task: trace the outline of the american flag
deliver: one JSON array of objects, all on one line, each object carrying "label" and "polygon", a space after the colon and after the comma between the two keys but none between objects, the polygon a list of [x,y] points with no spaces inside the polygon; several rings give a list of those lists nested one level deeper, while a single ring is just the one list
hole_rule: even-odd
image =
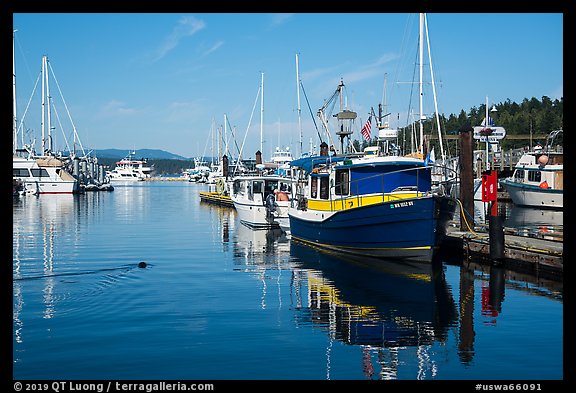
[{"label": "american flag", "polygon": [[361,133],[362,135],[366,141],[370,141],[371,123],[371,115],[369,118],[363,127],[362,126]]}]

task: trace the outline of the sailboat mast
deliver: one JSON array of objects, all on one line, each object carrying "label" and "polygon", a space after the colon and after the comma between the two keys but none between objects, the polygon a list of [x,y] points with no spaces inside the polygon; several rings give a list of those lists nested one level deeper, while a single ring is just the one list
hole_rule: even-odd
[{"label": "sailboat mast", "polygon": [[441,156],[444,163],[446,159],[443,145],[443,141],[441,131],[441,126],[439,117],[439,113],[437,103],[437,98],[436,94],[434,74],[433,70],[431,53],[429,37],[428,30],[427,18],[425,16],[425,25],[426,31],[427,47],[429,60],[429,64],[431,77],[432,89],[433,93],[435,110],[435,114],[437,125],[439,142],[441,151]]},{"label": "sailboat mast", "polygon": [[51,98],[49,84],[48,58],[45,55],[45,75],[46,79],[47,109],[47,115],[48,137],[48,152],[52,152],[53,148],[52,143],[52,135],[51,112]]},{"label": "sailboat mast", "polygon": [[[489,143],[488,136],[486,136],[486,170],[488,171],[490,170],[489,149]],[[488,96],[486,96],[485,117],[485,122],[484,127],[487,128],[489,127],[489,114],[488,107],[489,103]]]},{"label": "sailboat mast", "polygon": [[42,68],[41,72],[42,76],[42,94],[41,103],[42,107],[41,128],[41,155],[44,155],[45,150],[45,116],[46,118],[45,111],[46,105],[45,101],[46,97],[46,93],[45,68],[45,61],[46,57],[43,55],[42,62]]},{"label": "sailboat mast", "polygon": [[264,74],[262,71],[261,76],[261,108],[260,129],[260,152],[263,153],[263,129],[264,109]]},{"label": "sailboat mast", "polygon": [[15,155],[17,148],[17,114],[16,91],[16,81],[15,60],[15,49],[14,51],[15,32],[18,30],[13,30],[13,152]]},{"label": "sailboat mast", "polygon": [[227,126],[227,116],[228,115],[224,114],[224,129],[223,127],[224,133],[224,143],[223,150],[224,148],[223,154],[227,154],[228,152],[228,145]]},{"label": "sailboat mast", "polygon": [[300,92],[300,88],[299,69],[298,54],[296,54],[296,73],[297,95],[297,108],[298,114],[299,136],[299,143],[300,147],[299,156],[302,156],[303,151],[302,140],[302,128],[301,119]]},{"label": "sailboat mast", "polygon": [[419,150],[422,155],[424,151],[423,148],[423,121],[424,117],[423,110],[423,37],[424,17],[424,13],[420,13],[419,36],[419,108],[420,111],[419,116],[419,127],[420,135]]}]

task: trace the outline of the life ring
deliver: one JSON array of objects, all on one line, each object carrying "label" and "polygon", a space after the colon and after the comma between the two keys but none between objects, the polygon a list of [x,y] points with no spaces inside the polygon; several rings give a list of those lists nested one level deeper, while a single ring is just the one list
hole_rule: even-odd
[{"label": "life ring", "polygon": [[217,181],[216,185],[216,189],[219,194],[223,194],[225,189],[225,183],[223,179],[221,178],[220,177]]}]

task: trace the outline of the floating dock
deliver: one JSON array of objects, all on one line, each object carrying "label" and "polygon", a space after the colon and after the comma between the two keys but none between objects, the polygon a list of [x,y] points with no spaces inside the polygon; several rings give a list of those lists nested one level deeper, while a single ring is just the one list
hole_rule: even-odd
[{"label": "floating dock", "polygon": [[201,201],[219,205],[223,206],[234,207],[233,201],[232,201],[230,196],[222,194],[218,192],[201,191],[199,193]]},{"label": "floating dock", "polygon": [[465,232],[450,226],[443,246],[450,250],[462,250],[462,263],[473,262],[484,264],[497,264],[513,271],[531,274],[537,276],[562,281],[563,275],[563,242],[561,237],[556,239],[521,236],[514,233],[512,229],[504,228],[504,258],[500,260],[493,260],[490,256],[490,241],[488,232]]}]

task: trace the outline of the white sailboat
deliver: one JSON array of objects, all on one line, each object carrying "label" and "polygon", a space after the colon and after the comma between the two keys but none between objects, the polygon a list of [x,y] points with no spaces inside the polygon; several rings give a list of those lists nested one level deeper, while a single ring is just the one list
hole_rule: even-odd
[{"label": "white sailboat", "polygon": [[[42,62],[42,155],[35,155],[33,144],[19,147],[18,142],[19,127],[17,118],[16,91],[16,77],[14,47],[13,49],[13,146],[13,182],[20,184],[24,193],[43,194],[70,194],[78,192],[78,181],[68,172],[63,158],[54,154],[52,150],[51,121],[50,95],[48,73],[48,57],[43,55]],[[48,133],[44,131],[48,126]]]},{"label": "white sailboat", "polygon": [[[243,175],[235,176],[232,180],[231,197],[241,222],[247,226],[258,229],[280,227],[285,232],[289,232],[289,226],[288,209],[290,205],[291,179],[277,174],[265,174],[265,164],[258,163],[259,173],[254,175]],[[261,111],[260,150],[263,150],[263,124],[264,102],[263,97],[264,75],[263,72],[260,90]],[[292,159],[282,154],[274,165],[285,164],[287,159]]]}]

